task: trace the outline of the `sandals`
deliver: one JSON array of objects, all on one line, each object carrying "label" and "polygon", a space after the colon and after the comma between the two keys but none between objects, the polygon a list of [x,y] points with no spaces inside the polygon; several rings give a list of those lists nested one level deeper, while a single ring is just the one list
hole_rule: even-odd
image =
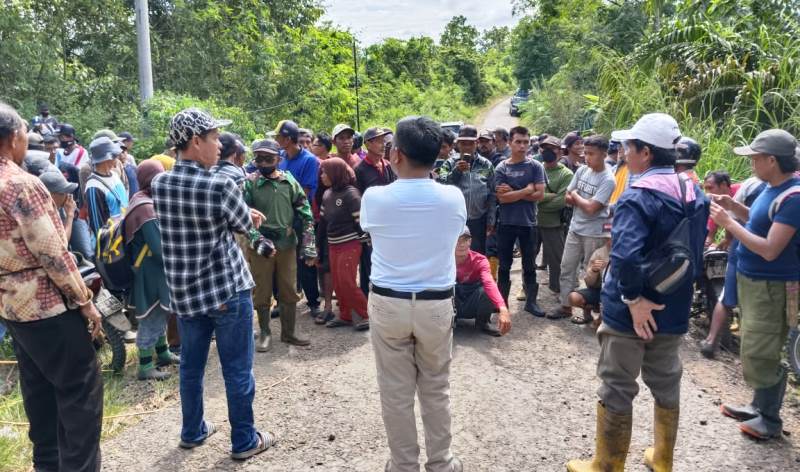
[{"label": "sandals", "polygon": [[562,309],[557,309],[547,314],[546,313],[546,318],[549,319],[553,320],[571,317],[572,315],[571,313],[567,313],[561,310]]},{"label": "sandals", "polygon": [[353,324],[352,320],[343,320],[339,318],[333,318],[333,319],[329,321],[325,324],[327,328],[336,328],[341,327],[352,326]]},{"label": "sandals", "polygon": [[362,320],[358,322],[354,325],[354,329],[357,331],[364,331],[369,329],[369,319],[362,319]]},{"label": "sandals", "polygon": [[185,449],[191,449],[195,448],[204,444],[207,439],[217,432],[217,428],[213,423],[207,420],[204,420],[207,430],[205,437],[198,441],[184,441],[182,438],[179,443],[179,447]]},{"label": "sandals", "polygon": [[573,324],[582,325],[591,323],[595,319],[590,314],[587,316],[583,313],[576,315],[571,318],[571,321]]},{"label": "sandals", "polygon": [[276,444],[277,444],[277,438],[274,433],[257,431],[256,434],[258,438],[258,442],[254,448],[240,452],[231,454],[231,458],[235,460],[245,460],[265,451]]},{"label": "sandals", "polygon": [[324,325],[335,318],[333,311],[325,311],[318,314],[314,319],[314,323],[318,325]]}]

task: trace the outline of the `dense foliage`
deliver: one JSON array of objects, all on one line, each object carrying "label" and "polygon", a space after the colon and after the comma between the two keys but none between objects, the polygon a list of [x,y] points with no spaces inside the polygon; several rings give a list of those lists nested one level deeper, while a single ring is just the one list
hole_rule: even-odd
[{"label": "dense foliage", "polygon": [[631,125],[642,113],[665,110],[678,118],[684,134],[696,138],[704,147],[705,155],[700,165],[701,172],[724,168],[740,179],[748,172],[746,161],[731,156],[731,146],[749,140],[762,129],[780,126],[800,136],[800,6],[793,0],[730,0],[682,1],[518,0],[515,5],[522,18],[512,35],[515,74],[520,82],[529,81],[534,89],[523,119],[538,131],[562,134],[570,130],[594,128],[602,132]]},{"label": "dense foliage", "polygon": [[[233,129],[249,140],[273,128],[280,119],[291,118],[312,129],[330,130],[336,122],[356,123],[356,99],[352,33],[322,21],[322,0],[153,0],[149,1],[155,98],[143,107],[139,103],[133,0],[5,0],[0,8],[0,100],[9,102],[28,116],[35,115],[38,102],[46,102],[57,117],[74,125],[85,142],[97,128],[127,129],[149,135],[139,146],[139,158],[162,150],[168,117],[183,106],[199,105],[234,119]],[[368,47],[356,47],[359,65],[360,116],[362,129],[372,124],[390,124],[406,114],[426,114],[441,120],[469,119],[491,97],[513,89],[512,68],[508,55],[511,34],[506,27],[480,32],[458,16],[447,25],[440,45],[427,36],[404,40],[390,39]]]}]

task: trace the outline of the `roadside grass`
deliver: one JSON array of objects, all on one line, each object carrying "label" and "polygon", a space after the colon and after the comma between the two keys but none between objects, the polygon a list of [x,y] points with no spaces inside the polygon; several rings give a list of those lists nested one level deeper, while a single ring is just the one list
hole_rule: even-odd
[{"label": "roadside grass", "polygon": [[[177,369],[173,369],[175,375],[169,379],[161,382],[140,382],[135,379],[138,366],[138,354],[134,345],[127,345],[127,361],[123,375],[116,375],[104,368],[103,372],[104,390],[104,416],[102,436],[103,440],[113,437],[127,427],[136,423],[145,415],[162,408],[169,402],[176,398],[178,381]],[[0,381],[5,379],[4,394],[0,395],[0,472],[17,472],[31,470],[31,444],[27,436],[27,417],[24,410],[17,375],[16,366],[2,365]],[[0,344],[0,359],[7,361],[14,359],[9,339],[5,338]],[[101,365],[106,366],[110,361],[110,354],[103,350],[100,354]]]}]

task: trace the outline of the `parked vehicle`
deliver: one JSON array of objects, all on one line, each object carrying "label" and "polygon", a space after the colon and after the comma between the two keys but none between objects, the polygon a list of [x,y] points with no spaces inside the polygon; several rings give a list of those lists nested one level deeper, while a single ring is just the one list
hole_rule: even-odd
[{"label": "parked vehicle", "polygon": [[519,89],[512,97],[510,101],[510,108],[509,112],[510,116],[521,116],[520,106],[527,102],[529,97],[529,93],[527,90]]},{"label": "parked vehicle", "polygon": [[452,131],[457,136],[460,130],[460,129],[464,124],[465,123],[458,121],[460,122],[445,122],[440,124],[441,128],[447,130]]}]

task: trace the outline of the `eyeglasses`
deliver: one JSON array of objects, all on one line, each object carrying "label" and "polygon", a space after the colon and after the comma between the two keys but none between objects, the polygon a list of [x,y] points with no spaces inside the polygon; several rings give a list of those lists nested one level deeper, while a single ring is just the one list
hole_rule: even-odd
[{"label": "eyeglasses", "polygon": [[254,160],[255,163],[271,163],[277,160],[277,156],[276,156],[255,155]]}]

